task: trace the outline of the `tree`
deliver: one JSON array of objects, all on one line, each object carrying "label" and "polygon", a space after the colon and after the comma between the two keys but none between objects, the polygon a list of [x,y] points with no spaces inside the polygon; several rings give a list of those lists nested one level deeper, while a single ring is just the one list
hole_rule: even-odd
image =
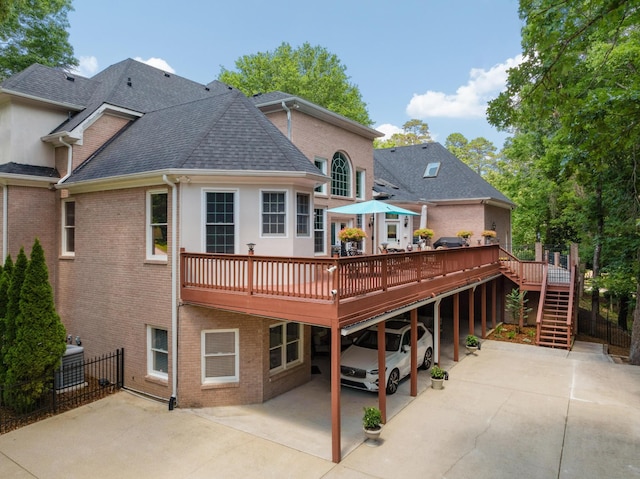
[{"label": "tree", "polygon": [[319,46],[312,46],[306,42],[295,50],[284,41],[274,52],[262,52],[243,56],[235,62],[236,71],[231,71],[222,67],[218,77],[220,81],[236,88],[248,96],[275,91],[280,91],[298,96],[366,126],[373,125],[357,85],[351,84],[345,67],[336,55]]},{"label": "tree", "polygon": [[[23,248],[21,248],[14,265],[9,257],[5,263],[5,270],[2,278],[5,283],[8,282],[7,289],[7,293],[6,310],[4,318],[4,338],[0,357],[2,361],[2,367],[0,371],[0,384],[6,383],[6,373],[9,366],[8,357],[9,351],[14,344],[17,332],[17,326],[16,322],[19,314],[19,309],[20,293],[28,264],[28,260]],[[9,267],[12,271],[9,278]],[[10,262],[13,266],[7,266]]]},{"label": "tree", "polygon": [[483,137],[479,137],[469,141],[461,133],[453,133],[446,138],[445,147],[458,158],[483,177],[491,170],[495,169],[496,157],[496,147],[489,141]]},{"label": "tree", "polygon": [[527,306],[528,299],[526,296],[527,291],[520,291],[517,287],[510,292],[506,297],[505,308],[511,315],[513,323],[518,323],[517,330],[518,334],[523,329],[524,325],[524,317],[528,315],[533,309]]},{"label": "tree", "polygon": [[0,80],[25,69],[33,63],[38,63],[48,66],[66,68],[77,66],[78,62],[73,55],[73,48],[68,40],[68,12],[72,10],[71,0],[11,0],[7,2],[3,0],[0,5]]},{"label": "tree", "polygon": [[[637,176],[637,149],[640,142],[640,104],[637,100],[637,93],[640,89],[640,3],[636,0],[603,0],[599,2],[558,2],[554,0],[520,0],[520,16],[525,22],[522,40],[524,62],[509,71],[506,90],[488,105],[488,119],[495,127],[515,129],[516,134],[537,134],[541,141],[540,162],[560,180],[572,184],[576,202],[570,205],[578,214],[576,218],[583,243],[593,251],[591,265],[596,276],[617,258],[635,258],[633,276],[638,281],[640,274],[637,259],[640,253],[640,238],[636,224],[640,211]],[[612,225],[629,236],[629,241],[624,243],[625,251],[607,251]],[[630,362],[640,365],[640,325],[634,322]],[[599,311],[599,293],[595,287],[592,298],[592,320]],[[615,208],[622,198],[626,208]]]},{"label": "tree", "polygon": [[45,374],[53,371],[60,363],[66,348],[66,332],[55,309],[53,298],[53,291],[48,278],[48,273],[43,249],[36,237],[31,253],[20,294],[19,313],[16,322],[16,338],[7,355],[7,383],[21,386],[14,390],[9,402],[11,406],[20,410],[29,410],[47,389]]},{"label": "tree", "polygon": [[8,255],[0,275],[0,385],[2,385],[4,376],[6,371],[3,360],[6,341],[6,315],[8,299],[8,289],[13,271],[13,263],[10,256]]},{"label": "tree", "polygon": [[374,148],[378,149],[402,146],[407,146],[428,143],[433,141],[430,134],[428,124],[418,119],[412,119],[403,124],[403,133],[395,133],[389,138],[385,140],[374,139]]}]

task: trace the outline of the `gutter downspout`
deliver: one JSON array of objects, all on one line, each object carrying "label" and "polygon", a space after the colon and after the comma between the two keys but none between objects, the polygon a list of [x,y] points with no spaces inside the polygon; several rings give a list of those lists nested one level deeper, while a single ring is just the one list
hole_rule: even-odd
[{"label": "gutter downspout", "polygon": [[68,143],[65,142],[62,137],[59,137],[58,139],[60,143],[68,148],[68,154],[67,171],[64,177],[60,179],[57,183],[57,185],[59,185],[63,183],[66,179],[68,179],[72,172],[72,145]]},{"label": "gutter downspout", "polygon": [[168,179],[167,175],[162,175],[163,182],[172,188],[172,226],[171,224],[172,231],[171,238],[172,242],[171,255],[171,299],[172,309],[171,313],[172,343],[172,395],[169,402],[169,410],[173,410],[177,400],[178,352],[178,334],[177,327],[178,323],[177,312],[177,250],[177,185]]},{"label": "gutter downspout", "polygon": [[291,111],[286,105],[285,101],[281,101],[283,102],[281,104],[283,108],[287,113],[287,137],[291,142],[291,132],[292,128],[291,121]]},{"label": "gutter downspout", "polygon": [[2,264],[4,264],[6,258],[8,253],[8,245],[7,247],[8,233],[7,229],[8,227],[8,185],[4,183],[3,188],[3,198],[2,213],[3,217],[2,226]]}]

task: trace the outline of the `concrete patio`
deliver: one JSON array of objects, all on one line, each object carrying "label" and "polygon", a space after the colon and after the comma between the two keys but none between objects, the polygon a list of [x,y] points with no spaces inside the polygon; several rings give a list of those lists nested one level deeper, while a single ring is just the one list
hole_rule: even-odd
[{"label": "concrete patio", "polygon": [[124,392],[81,408],[0,436],[0,477],[14,478],[220,478],[386,478],[407,477],[436,478],[568,478],[640,477],[640,368],[612,362],[600,345],[579,342],[571,352],[485,340],[481,351],[447,367],[451,376],[443,391],[428,389],[428,373],[420,372],[420,393],[417,398],[407,397],[408,382],[389,401],[389,418],[377,447],[365,445],[360,428],[361,406],[375,403],[375,395],[343,388],[342,439],[343,460],[339,465],[331,462],[329,394],[323,372],[307,385],[258,406],[168,410],[165,405]]}]

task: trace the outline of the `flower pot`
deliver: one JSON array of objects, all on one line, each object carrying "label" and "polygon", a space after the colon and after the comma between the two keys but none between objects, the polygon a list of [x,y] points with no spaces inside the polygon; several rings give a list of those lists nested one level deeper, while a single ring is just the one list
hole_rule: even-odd
[{"label": "flower pot", "polygon": [[377,441],[379,439],[381,432],[382,428],[382,424],[376,428],[372,429],[363,428],[364,434],[367,440]]},{"label": "flower pot", "polygon": [[479,349],[478,346],[466,346],[466,348],[469,352],[473,354],[474,353]]},{"label": "flower pot", "polygon": [[437,379],[435,378],[431,378],[431,387],[434,389],[443,389],[444,378]]}]

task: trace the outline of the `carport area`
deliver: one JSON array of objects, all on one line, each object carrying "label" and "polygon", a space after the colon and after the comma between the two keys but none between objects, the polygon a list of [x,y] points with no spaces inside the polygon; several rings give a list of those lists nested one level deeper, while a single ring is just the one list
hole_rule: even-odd
[{"label": "carport area", "polygon": [[[333,459],[336,463],[335,438],[332,428],[332,414],[331,367],[331,351],[314,354],[311,365],[313,378],[308,383],[261,404],[193,409],[193,413],[216,422],[262,437],[325,459]],[[461,288],[459,293],[447,295],[419,310],[416,317],[434,334],[434,317],[440,317],[440,333],[434,335],[434,342],[440,341],[439,347],[434,344],[435,354],[434,361],[447,371],[458,361],[473,353],[468,352],[464,346],[465,338],[472,327],[474,335],[481,336],[482,326],[482,307],[485,311],[485,328],[495,322],[487,317],[496,301],[479,301],[483,296],[487,298],[487,290],[475,288]],[[378,394],[342,386],[340,390],[340,457],[344,457],[363,443],[362,419],[364,406],[379,406]],[[431,382],[429,371],[418,369],[416,396],[412,396],[410,375],[403,379],[397,392],[386,396],[386,420],[389,421],[421,395],[438,393],[430,388]],[[474,317],[474,325],[470,324],[469,317]],[[456,329],[458,341],[455,345]],[[343,349],[347,346],[343,340]]]},{"label": "carport area", "polygon": [[[308,383],[261,404],[193,409],[193,413],[211,420],[328,460],[332,459],[332,441],[330,356],[318,356],[313,361],[314,370],[318,371]],[[341,391],[341,452],[343,458],[363,443],[362,419],[364,406],[378,406],[378,397],[376,393],[353,389],[342,386]],[[417,398],[410,396],[410,382],[408,377],[402,381],[396,394],[387,397],[387,422]],[[431,390],[429,372],[421,370],[418,373],[418,395],[437,393],[437,391]],[[454,362],[446,360],[443,364],[445,368],[450,367]],[[452,352],[445,355],[452,357]]]}]

